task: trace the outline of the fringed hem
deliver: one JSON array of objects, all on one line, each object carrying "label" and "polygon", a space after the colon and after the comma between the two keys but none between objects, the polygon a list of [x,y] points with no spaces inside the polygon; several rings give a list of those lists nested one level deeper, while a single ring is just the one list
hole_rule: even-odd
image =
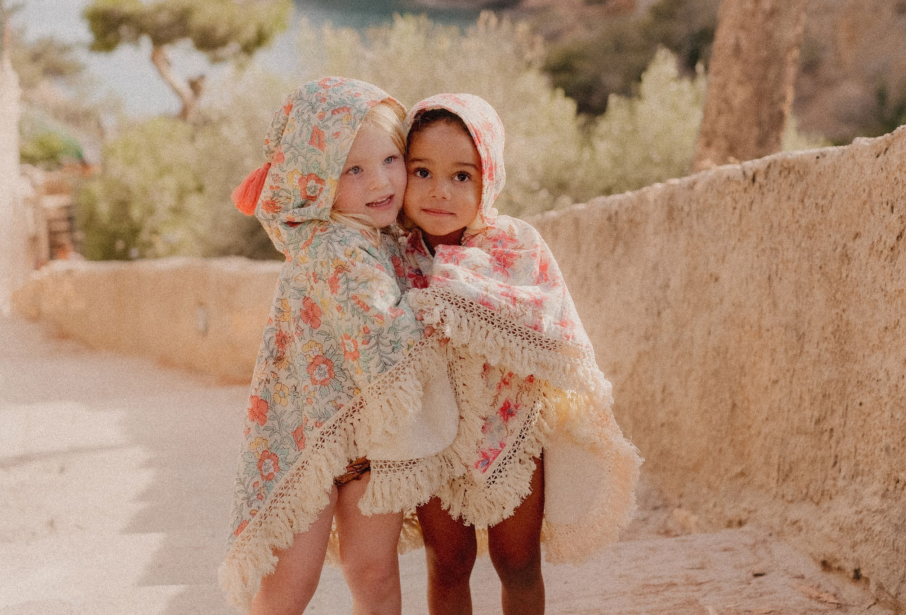
[{"label": "fringed hem", "polygon": [[620,532],[630,523],[637,509],[635,491],[639,476],[642,460],[636,447],[621,437],[617,439],[609,438],[610,449],[604,470],[609,472],[608,483],[601,491],[586,515],[576,522],[568,524],[554,524],[546,521],[542,540],[545,545],[545,560],[552,564],[568,563],[575,565],[583,563],[617,540]]},{"label": "fringed hem", "polygon": [[452,346],[483,357],[488,364],[505,367],[522,377],[534,376],[548,381],[556,388],[592,394],[610,399],[611,385],[596,366],[593,351],[590,347],[566,341],[558,341],[504,317],[472,300],[442,289],[429,288],[406,293],[411,306],[424,314],[424,323],[437,327],[449,339]]},{"label": "fringed hem", "polygon": [[531,412],[527,417],[513,445],[482,485],[476,485],[468,474],[461,478],[444,484],[437,494],[444,509],[448,510],[453,519],[461,518],[466,524],[481,527],[490,527],[510,517],[531,492],[531,480],[536,468],[534,459],[541,457],[546,433],[546,425],[542,408],[546,400],[538,385],[534,385],[537,391]]},{"label": "fringed hem", "polygon": [[481,379],[481,370],[483,363],[468,362],[450,354],[448,345],[447,367],[451,378],[456,384],[453,388],[460,411],[458,431],[452,443],[440,453],[421,459],[402,461],[372,461],[372,476],[365,494],[359,504],[364,515],[391,512],[397,497],[394,491],[400,483],[406,484],[417,494],[416,505],[425,503],[447,484],[468,472],[468,466],[474,458],[483,425],[482,412],[489,406]]},{"label": "fringed hem", "polygon": [[[420,409],[423,379],[446,369],[446,356],[439,343],[439,338],[435,337],[420,341],[404,360],[369,386],[338,412],[324,425],[307,454],[296,463],[273,490],[265,503],[248,525],[233,541],[219,570],[219,580],[229,602],[235,607],[247,610],[260,584],[260,579],[274,570],[278,559],[272,552],[290,547],[295,534],[305,532],[327,504],[334,477],[343,472],[349,460],[361,456],[371,443],[390,437]],[[412,509],[423,494],[418,485],[400,478],[388,480],[382,503],[387,511],[404,511]],[[420,541],[420,537],[408,536],[408,542]]]}]

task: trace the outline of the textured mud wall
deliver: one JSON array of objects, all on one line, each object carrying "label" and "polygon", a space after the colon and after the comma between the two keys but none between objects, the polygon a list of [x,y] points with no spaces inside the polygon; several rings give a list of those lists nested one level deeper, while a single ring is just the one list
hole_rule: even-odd
[{"label": "textured mud wall", "polygon": [[[618,420],[647,458],[643,471],[676,504],[698,515],[700,529],[759,522],[827,564],[869,581],[878,596],[906,603],[906,128],[892,135],[842,148],[778,156],[720,169],[624,195],[605,198],[533,219],[556,254],[596,348],[600,365],[614,382]],[[140,354],[238,382],[248,382],[280,264],[232,260],[168,260],[127,264],[56,263],[16,295],[17,309],[93,346]]]},{"label": "textured mud wall", "polygon": [[876,593],[906,603],[906,128],[891,135],[846,147],[773,157],[728,167],[624,195],[600,199],[533,220],[555,252],[595,346],[600,365],[614,381],[617,418],[647,459],[644,469],[674,502],[698,514],[703,526],[734,526],[757,520],[830,565],[868,579]]},{"label": "textured mud wall", "polygon": [[262,331],[266,322],[280,266],[279,262],[254,262],[243,258],[205,259],[171,258],[130,263],[110,262],[100,263],[57,261],[42,270],[13,297],[14,307],[19,314],[46,322],[57,334],[79,340],[92,347],[151,357],[165,364],[215,376],[224,382],[250,382]]}]

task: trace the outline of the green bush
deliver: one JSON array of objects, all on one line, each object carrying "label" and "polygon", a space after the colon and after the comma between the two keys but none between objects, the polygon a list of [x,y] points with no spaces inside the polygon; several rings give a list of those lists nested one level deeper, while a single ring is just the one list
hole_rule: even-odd
[{"label": "green bush", "polygon": [[468,92],[483,97],[496,109],[505,124],[507,137],[506,156],[507,186],[498,205],[501,210],[514,215],[528,214],[550,208],[556,196],[572,190],[573,171],[582,158],[583,141],[574,101],[552,87],[541,68],[545,52],[542,41],[531,33],[527,25],[499,18],[485,11],[476,23],[464,32],[455,27],[437,25],[424,17],[396,16],[391,25],[369,29],[363,36],[353,29],[326,27],[318,29],[303,24],[299,45],[307,79],[326,74],[336,74],[362,79],[382,87],[408,106],[428,96],[442,92]]},{"label": "green bush", "polygon": [[214,256],[235,254],[258,258],[279,257],[255,218],[248,218],[236,211],[230,200],[230,192],[251,170],[262,162],[260,150],[265,130],[272,114],[289,85],[272,77],[249,72],[239,79],[231,75],[213,92],[200,122],[192,125],[174,118],[160,117],[127,126],[103,147],[102,171],[84,184],[77,197],[80,226],[85,233],[84,248],[86,257],[93,259],[119,259],[176,255]]}]

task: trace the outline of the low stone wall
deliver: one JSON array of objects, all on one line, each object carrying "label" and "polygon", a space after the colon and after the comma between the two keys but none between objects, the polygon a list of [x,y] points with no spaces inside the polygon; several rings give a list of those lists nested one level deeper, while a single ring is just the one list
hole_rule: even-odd
[{"label": "low stone wall", "polygon": [[532,220],[554,250],[594,344],[599,363],[614,381],[618,420],[647,458],[644,470],[674,503],[697,513],[703,527],[737,526],[756,520],[829,565],[869,580],[876,594],[906,604],[906,128],[890,135],[845,147],[782,155],[719,169],[623,195],[600,199]]},{"label": "low stone wall", "polygon": [[[906,605],[906,128],[891,135],[846,147],[780,155],[712,171],[550,213],[533,220],[555,252],[598,353],[598,362],[614,382],[617,418],[647,459],[643,470],[674,504],[694,512],[702,529],[759,522],[827,564],[869,581],[877,596]],[[17,295],[18,308],[93,346],[141,354],[231,380],[248,381],[279,265],[228,259],[210,261],[171,259],[156,262],[54,265]]]},{"label": "low stone wall", "polygon": [[262,331],[266,322],[281,262],[257,262],[235,257],[218,259],[171,258],[130,262],[55,261],[35,274],[31,282],[14,295],[14,309],[30,319],[45,321],[57,335],[76,339],[94,348],[111,350],[154,358],[162,363],[214,376],[223,382],[237,383],[250,382]]}]

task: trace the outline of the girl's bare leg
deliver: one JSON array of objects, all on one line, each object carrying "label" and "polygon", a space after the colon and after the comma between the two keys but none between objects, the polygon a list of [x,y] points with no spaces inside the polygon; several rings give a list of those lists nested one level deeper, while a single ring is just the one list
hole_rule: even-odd
[{"label": "girl's bare leg", "polygon": [[262,578],[260,588],[253,600],[249,615],[300,615],[306,608],[317,588],[325,557],[338,495],[336,487],[332,487],[329,503],[306,532],[295,535],[292,545],[288,549],[274,552],[278,558],[278,562],[273,573]]},{"label": "girl's bare leg", "polygon": [[544,615],[545,592],[541,568],[540,535],[544,509],[543,463],[540,459],[535,459],[536,468],[531,481],[531,492],[509,518],[489,528],[488,533],[490,557],[502,584],[502,609],[504,615]]},{"label": "girl's bare leg", "polygon": [[472,615],[472,606],[469,582],[476,558],[477,546],[474,528],[452,519],[449,513],[443,509],[439,498],[434,498],[416,509],[424,539],[428,577],[428,607],[430,615]]},{"label": "girl's bare leg", "polygon": [[370,473],[366,473],[361,479],[348,482],[340,487],[336,510],[337,527],[340,539],[340,557],[342,570],[353,599],[353,615],[399,615],[401,611],[401,592],[397,549],[402,525],[402,513],[364,516],[358,508],[358,503],[368,484]]}]

